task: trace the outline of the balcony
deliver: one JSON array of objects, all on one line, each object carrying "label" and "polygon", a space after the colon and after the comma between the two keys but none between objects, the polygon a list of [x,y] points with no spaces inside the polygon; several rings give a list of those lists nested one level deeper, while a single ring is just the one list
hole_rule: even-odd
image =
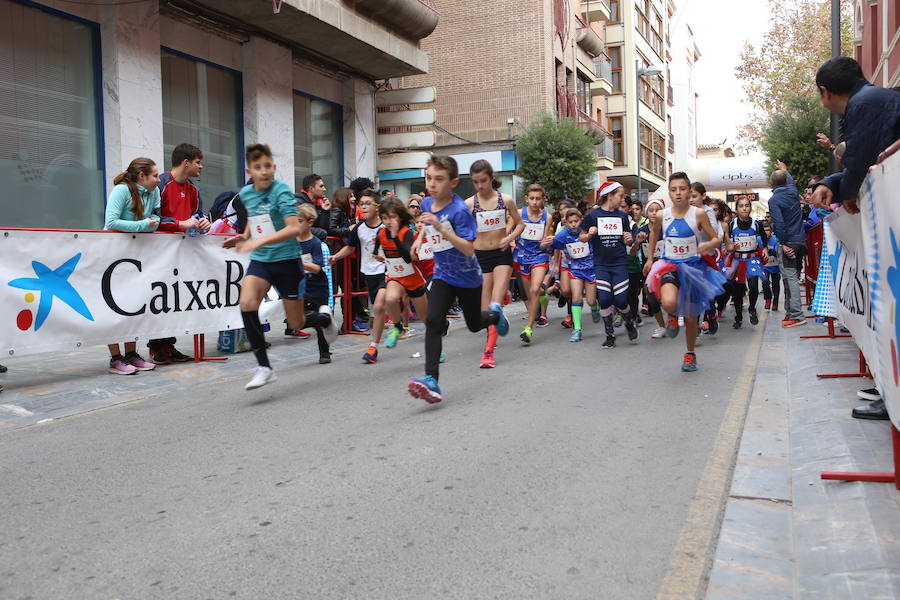
[{"label": "balcony", "polygon": [[581,12],[586,15],[589,22],[596,22],[598,21],[609,22],[611,18],[611,9],[609,0],[582,0],[581,5]]},{"label": "balcony", "polygon": [[672,85],[667,85],[667,102],[670,107],[674,105],[674,91]]},{"label": "balcony", "polygon": [[609,134],[603,126],[589,115],[577,108],[577,123],[582,130],[587,134],[601,136],[605,139],[609,139]]},{"label": "balcony", "polygon": [[595,150],[597,154],[598,158],[597,164],[599,169],[604,170],[609,170],[613,169],[615,165],[614,158],[614,146],[611,137],[607,136],[601,143],[595,145]]},{"label": "balcony", "polygon": [[675,141],[674,134],[670,133],[668,137],[668,152],[670,153],[674,153],[675,151]]},{"label": "balcony", "polygon": [[579,27],[576,33],[576,41],[579,46],[592,57],[597,57],[604,54],[605,44],[593,29],[589,27]]},{"label": "balcony", "polygon": [[594,59],[594,73],[597,79],[591,84],[591,96],[603,95],[608,97],[612,92],[612,71],[610,62],[608,57],[604,54]]}]

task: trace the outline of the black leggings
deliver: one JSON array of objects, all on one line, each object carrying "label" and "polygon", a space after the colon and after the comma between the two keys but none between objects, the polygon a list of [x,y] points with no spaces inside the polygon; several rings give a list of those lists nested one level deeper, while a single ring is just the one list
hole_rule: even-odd
[{"label": "black leggings", "polygon": [[768,301],[772,301],[772,305],[778,306],[780,293],[780,282],[781,278],[780,273],[773,273],[766,270],[765,275],[762,281],[764,299]]},{"label": "black leggings", "polygon": [[323,298],[316,298],[307,296],[305,298],[306,324],[303,328],[314,328],[316,332],[316,338],[320,357],[325,357],[330,356],[330,347],[324,335],[319,322],[320,318],[324,321],[325,317],[319,317],[318,309],[322,306],[327,306],[327,300]]},{"label": "black leggings", "polygon": [[426,374],[438,379],[439,375],[439,361],[442,348],[442,337],[447,313],[454,299],[458,299],[468,329],[474,333],[497,323],[499,319],[497,313],[490,311],[480,311],[482,287],[468,288],[457,287],[438,279],[433,279],[428,301],[428,314],[426,320],[425,346],[426,360],[425,368]]},{"label": "black leggings", "polygon": [[641,290],[643,289],[644,279],[641,272],[629,272],[628,302],[629,304],[631,315],[637,319],[640,315],[639,309],[640,309],[639,303]]},{"label": "black leggings", "polygon": [[756,313],[756,305],[759,293],[759,281],[760,277],[755,276],[753,277],[748,277],[746,284],[732,282],[732,298],[734,302],[736,316],[734,320],[739,321],[743,319],[743,303],[745,295],[749,287],[749,305],[748,310],[751,314]]}]

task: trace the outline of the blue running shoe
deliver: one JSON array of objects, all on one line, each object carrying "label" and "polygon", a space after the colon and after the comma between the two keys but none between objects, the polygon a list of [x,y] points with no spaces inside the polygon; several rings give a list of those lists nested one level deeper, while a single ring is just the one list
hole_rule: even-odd
[{"label": "blue running shoe", "polygon": [[595,323],[599,323],[602,319],[602,314],[598,307],[597,311],[592,309],[591,314],[592,321]]},{"label": "blue running shoe", "polygon": [[582,330],[574,330],[569,339],[569,342],[581,342],[582,340]]},{"label": "blue running shoe", "polygon": [[489,306],[489,310],[498,314],[499,319],[495,326],[499,335],[502,336],[506,336],[509,331],[509,323],[503,312],[502,307],[498,302],[492,302]]},{"label": "blue running shoe", "polygon": [[408,381],[408,392],[415,398],[424,400],[428,403],[438,403],[442,401],[442,397],[438,383],[432,376],[428,375],[421,378],[413,378]]},{"label": "blue running shoe", "polygon": [[396,327],[393,327],[386,337],[385,344],[386,348],[394,348],[397,344],[397,343],[403,332],[403,330]]}]

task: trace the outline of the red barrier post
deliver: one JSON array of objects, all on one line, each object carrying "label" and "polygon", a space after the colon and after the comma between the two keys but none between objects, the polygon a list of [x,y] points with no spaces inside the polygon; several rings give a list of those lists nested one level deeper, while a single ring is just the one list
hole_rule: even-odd
[{"label": "red barrier post", "polygon": [[205,334],[194,334],[194,353],[193,362],[216,361],[223,361],[228,360],[228,357],[209,357],[205,355]]},{"label": "red barrier post", "polygon": [[892,423],[892,439],[894,466],[894,471],[881,473],[873,472],[841,472],[823,471],[821,474],[821,479],[826,480],[851,481],[878,482],[894,483],[896,488],[900,491],[900,432]]}]

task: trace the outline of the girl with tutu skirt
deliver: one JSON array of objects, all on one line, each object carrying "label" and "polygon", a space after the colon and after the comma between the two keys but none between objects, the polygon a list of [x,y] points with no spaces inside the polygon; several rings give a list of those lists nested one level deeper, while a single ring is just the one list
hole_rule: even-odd
[{"label": "girl with tutu skirt", "polygon": [[737,217],[729,224],[726,245],[728,252],[725,262],[725,273],[730,282],[731,291],[735,309],[735,319],[733,327],[738,330],[742,326],[744,298],[749,288],[749,302],[748,311],[750,323],[756,326],[759,321],[756,305],[758,299],[760,278],[766,278],[763,266],[768,258],[766,252],[768,237],[761,222],[753,220],[750,215],[752,207],[750,199],[742,196],[738,201],[736,207]]},{"label": "girl with tutu skirt", "polygon": [[[654,263],[649,258],[644,267],[649,290],[659,299],[663,309],[668,313],[666,333],[670,338],[676,337],[679,331],[678,316],[683,316],[686,330],[686,351],[681,369],[690,372],[697,370],[697,362],[694,350],[699,327],[698,318],[709,306],[709,302],[724,291],[725,277],[715,268],[715,259],[707,253],[719,246],[720,241],[704,210],[690,205],[691,182],[685,172],[675,172],[669,178],[669,192],[671,205],[663,211],[662,220],[651,224],[649,245],[653,248],[658,240],[664,240],[663,258]],[[701,232],[706,234],[707,241],[700,242]]]}]

